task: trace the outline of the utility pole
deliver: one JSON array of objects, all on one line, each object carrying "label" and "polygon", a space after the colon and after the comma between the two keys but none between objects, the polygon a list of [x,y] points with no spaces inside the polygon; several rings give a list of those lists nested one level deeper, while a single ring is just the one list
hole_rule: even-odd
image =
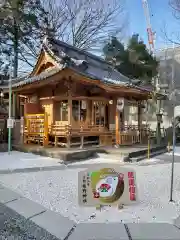
[{"label": "utility pole", "polygon": [[174,66],[175,48],[173,43],[173,50],[172,67],[172,80],[171,78],[172,84],[172,91],[171,96],[173,111],[173,117],[172,121],[173,121],[172,125],[173,129],[173,148],[172,155],[171,172],[171,178],[170,195],[170,202],[174,201],[173,200],[173,193],[174,177],[174,163],[175,159],[174,157],[176,141],[176,134],[175,129],[176,131],[175,120],[175,82],[174,75],[175,71]]},{"label": "utility pole", "polygon": [[12,141],[11,143],[12,131],[13,125],[14,123],[11,116],[12,106],[12,60],[11,58],[10,64],[9,85],[9,114],[7,123],[8,131],[8,151],[9,155],[12,149]]}]

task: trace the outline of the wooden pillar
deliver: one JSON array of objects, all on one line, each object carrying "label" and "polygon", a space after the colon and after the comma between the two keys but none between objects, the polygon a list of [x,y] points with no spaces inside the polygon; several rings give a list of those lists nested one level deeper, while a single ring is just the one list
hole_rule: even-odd
[{"label": "wooden pillar", "polygon": [[70,148],[71,142],[71,136],[72,120],[72,96],[70,88],[68,91],[68,125],[69,125],[67,129],[69,132],[67,134],[67,147]]},{"label": "wooden pillar", "polygon": [[140,131],[141,130],[142,120],[142,110],[141,103],[139,100],[138,105],[138,130]]},{"label": "wooden pillar", "polygon": [[17,94],[16,101],[17,102],[16,109],[16,118],[20,119],[21,115],[20,117],[20,98]]},{"label": "wooden pillar", "polygon": [[92,101],[88,100],[86,101],[87,105],[87,120],[86,120],[88,124],[88,126],[91,125],[91,114],[92,110],[91,112],[92,108]]},{"label": "wooden pillar", "polygon": [[70,90],[68,92],[68,123],[71,127],[72,123],[72,98]]},{"label": "wooden pillar", "polygon": [[44,115],[44,133],[43,146],[47,146],[49,142],[48,135],[48,116],[46,112]]},{"label": "wooden pillar", "polygon": [[139,101],[138,104],[138,123],[139,137],[140,138],[139,140],[141,143],[142,137],[142,133],[143,135],[142,130],[142,110],[141,101]]},{"label": "wooden pillar", "polygon": [[24,123],[25,125],[24,117],[21,117],[20,122],[20,144],[23,145],[24,143],[24,126],[25,128]]},{"label": "wooden pillar", "polygon": [[[120,113],[117,108],[117,106],[116,107],[116,111],[115,120],[115,124],[116,138],[116,145],[119,145],[121,143],[120,138]],[[116,105],[117,105],[117,101],[115,101]]]},{"label": "wooden pillar", "polygon": [[94,116],[94,101],[92,99],[92,115],[91,122],[93,126],[94,124],[94,119],[95,121]]},{"label": "wooden pillar", "polygon": [[17,103],[16,100],[17,96],[16,98],[16,94],[14,91],[12,94],[12,116],[15,120],[16,116],[16,107]]}]

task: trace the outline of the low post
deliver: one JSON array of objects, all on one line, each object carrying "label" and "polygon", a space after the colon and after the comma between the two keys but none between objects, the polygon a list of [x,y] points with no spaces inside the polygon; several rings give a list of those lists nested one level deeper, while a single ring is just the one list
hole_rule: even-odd
[{"label": "low post", "polygon": [[156,141],[159,146],[161,143],[161,129],[162,115],[160,111],[161,107],[161,101],[159,100],[157,100],[157,108],[158,112],[156,113],[157,121],[156,136]]},{"label": "low post", "polygon": [[169,139],[168,144],[167,148],[169,154],[170,152],[170,147],[171,143]]},{"label": "low post", "polygon": [[150,159],[150,136],[148,134],[148,152],[147,150],[148,155],[148,159]]},{"label": "low post", "polygon": [[171,171],[171,177],[170,192],[170,202],[173,202],[173,196],[174,180],[174,171],[175,155],[176,140],[175,123],[175,117],[174,110],[175,106],[174,108],[174,102],[173,105],[173,143],[172,156]]}]

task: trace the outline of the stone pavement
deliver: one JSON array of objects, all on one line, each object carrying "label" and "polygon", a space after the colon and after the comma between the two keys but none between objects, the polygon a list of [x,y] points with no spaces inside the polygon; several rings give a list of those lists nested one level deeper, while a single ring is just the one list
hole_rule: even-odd
[{"label": "stone pavement", "polygon": [[[126,224],[120,223],[83,223],[77,224],[71,220],[59,214],[60,213],[53,212],[34,202],[29,200],[14,192],[0,185],[0,206],[3,204],[5,208],[8,208],[9,210],[21,215],[22,218],[26,219],[26,228],[28,223],[35,228],[39,228],[39,232],[36,238],[22,238],[25,239],[44,239],[77,240],[81,239],[86,240],[180,240],[180,218],[177,218],[173,224],[163,223],[141,223],[137,224],[133,223]],[[44,234],[48,232],[52,235],[47,235],[48,237],[43,238]],[[0,224],[0,235],[2,231],[2,226]],[[10,238],[13,239],[22,239],[20,238]],[[9,238],[3,238],[6,239],[11,239]],[[42,233],[42,236],[39,234]],[[47,231],[41,230],[43,229]]]},{"label": "stone pavement", "polygon": [[3,240],[35,240],[39,239],[54,240],[58,240],[58,238],[57,238],[35,224],[32,221],[28,220],[14,211],[7,207],[3,204],[0,204],[0,239]]}]

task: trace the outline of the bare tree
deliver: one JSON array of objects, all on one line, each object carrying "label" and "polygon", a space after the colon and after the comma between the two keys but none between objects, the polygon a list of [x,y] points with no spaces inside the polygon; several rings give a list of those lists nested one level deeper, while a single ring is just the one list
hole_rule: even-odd
[{"label": "bare tree", "polygon": [[170,0],[169,3],[173,11],[173,14],[175,18],[180,19],[180,0]]},{"label": "bare tree", "polygon": [[41,6],[44,12],[43,16],[39,16],[38,21],[39,27],[34,29],[34,31],[30,41],[22,41],[19,46],[18,63],[19,67],[18,71],[18,75],[25,74],[26,72],[30,72],[33,67],[39,53],[41,42],[44,36],[48,35],[60,40],[64,41],[84,50],[92,51],[96,51],[103,47],[104,43],[109,40],[110,35],[111,36],[123,35],[123,31],[128,23],[124,9],[125,4],[123,0],[53,0],[41,0]]},{"label": "bare tree", "polygon": [[[167,43],[178,45],[180,44],[180,32],[176,31],[174,31],[168,32],[167,27],[167,23],[164,22],[162,30],[163,38],[165,39],[166,43],[169,42]],[[177,23],[180,19],[180,0],[169,0],[169,5],[172,10],[172,13],[175,20],[177,20]]]},{"label": "bare tree", "polygon": [[43,5],[48,14],[47,16],[51,29],[54,29],[56,37],[63,41],[68,42],[77,47],[83,49],[88,50],[96,48],[96,49],[101,45],[102,47],[102,42],[107,40],[110,35],[114,35],[115,36],[123,31],[125,23],[128,25],[127,21],[125,22],[124,1],[122,0],[62,0],[58,1],[54,0],[42,0]]}]

